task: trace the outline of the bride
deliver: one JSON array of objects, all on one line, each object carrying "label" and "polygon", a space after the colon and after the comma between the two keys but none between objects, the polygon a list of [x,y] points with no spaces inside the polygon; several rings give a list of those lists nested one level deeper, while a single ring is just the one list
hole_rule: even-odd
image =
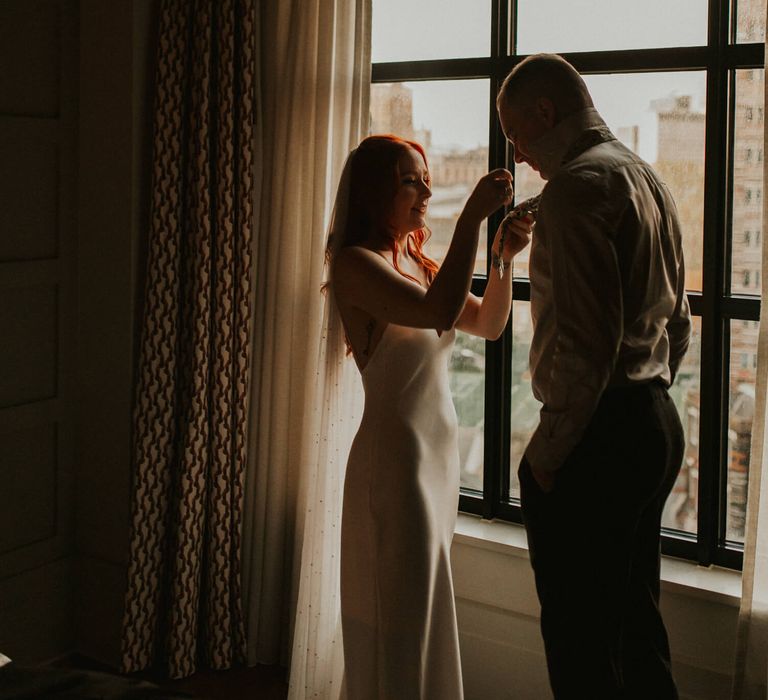
[{"label": "bride", "polygon": [[367,137],[349,157],[337,197],[337,220],[329,240],[330,287],[344,326],[347,346],[361,374],[365,393],[364,414],[348,458],[343,500],[341,544],[341,607],[346,689],[348,700],[456,700],[463,697],[459,651],[449,554],[459,497],[459,459],[456,416],[448,384],[448,366],[456,329],[492,340],[498,338],[506,325],[512,298],[512,274],[502,274],[512,257],[529,243],[531,219],[506,218],[496,233],[492,249],[492,268],[482,299],[469,293],[481,224],[491,213],[512,201],[512,174],[501,168],[481,177],[460,215],[445,259],[440,267],[423,252],[428,235],[426,219],[432,184],[423,147],[390,135]]}]

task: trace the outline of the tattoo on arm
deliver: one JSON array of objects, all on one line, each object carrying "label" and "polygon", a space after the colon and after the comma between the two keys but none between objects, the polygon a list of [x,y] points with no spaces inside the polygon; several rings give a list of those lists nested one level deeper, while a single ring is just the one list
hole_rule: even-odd
[{"label": "tattoo on arm", "polygon": [[372,337],[372,335],[376,325],[375,319],[370,319],[366,325],[367,337],[367,342],[366,346],[363,351],[364,357],[369,355]]}]

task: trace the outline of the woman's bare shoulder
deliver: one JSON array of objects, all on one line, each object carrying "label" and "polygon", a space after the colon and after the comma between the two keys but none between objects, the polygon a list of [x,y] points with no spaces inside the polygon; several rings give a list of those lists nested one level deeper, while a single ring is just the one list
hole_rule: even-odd
[{"label": "woman's bare shoulder", "polygon": [[374,249],[361,245],[351,245],[341,248],[336,254],[335,259],[345,261],[358,261],[361,259],[367,259],[375,261],[382,258],[381,254]]},{"label": "woman's bare shoulder", "polygon": [[340,274],[345,275],[351,273],[358,274],[362,271],[371,269],[372,267],[379,268],[388,264],[385,258],[378,252],[372,249],[362,246],[355,245],[353,246],[347,246],[338,251],[334,257],[333,266],[333,271],[334,275]]}]

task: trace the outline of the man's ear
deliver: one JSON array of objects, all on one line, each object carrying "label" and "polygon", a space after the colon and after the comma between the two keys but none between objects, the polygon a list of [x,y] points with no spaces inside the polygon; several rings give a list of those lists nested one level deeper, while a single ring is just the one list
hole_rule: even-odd
[{"label": "man's ear", "polygon": [[559,122],[558,118],[557,109],[554,103],[550,98],[544,97],[537,97],[535,108],[538,116],[543,122],[547,124],[548,128],[552,128]]}]

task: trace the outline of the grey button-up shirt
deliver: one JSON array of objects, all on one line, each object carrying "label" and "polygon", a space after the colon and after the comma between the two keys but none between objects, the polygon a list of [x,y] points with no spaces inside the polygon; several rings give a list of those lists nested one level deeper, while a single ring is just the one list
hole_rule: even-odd
[{"label": "grey button-up shirt", "polygon": [[569,116],[530,147],[547,182],[543,191],[530,254],[531,308],[534,330],[530,359],[533,393],[542,404],[540,422],[525,452],[533,466],[550,471],[558,469],[579,441],[605,389],[659,380],[670,386],[688,346],[691,324],[684,284],[684,261],[678,216],[671,195],[652,168],[613,137],[594,108]]}]

